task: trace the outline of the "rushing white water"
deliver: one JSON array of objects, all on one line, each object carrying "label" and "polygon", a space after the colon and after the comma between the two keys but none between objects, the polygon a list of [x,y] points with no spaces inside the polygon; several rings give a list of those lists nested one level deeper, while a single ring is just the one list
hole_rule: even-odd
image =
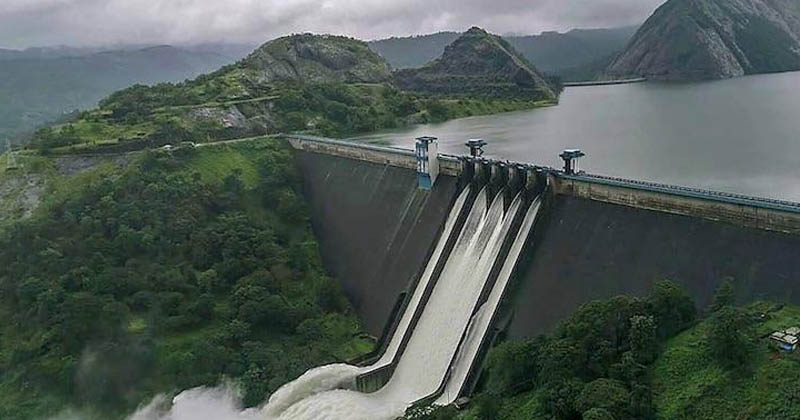
[{"label": "rushing white water", "polygon": [[[456,220],[462,211],[470,190],[465,188],[451,210],[443,231],[385,353],[375,365],[363,368],[339,364],[311,369],[299,378],[281,387],[262,408],[240,411],[237,397],[227,388],[189,390],[174,398],[171,409],[163,410],[164,401],[155,401],[142,409],[130,420],[179,420],[191,418],[201,420],[392,420],[402,415],[410,404],[435,392],[442,384],[458,349],[459,342],[467,327],[471,328],[466,342],[480,341],[481,331],[485,329],[481,316],[471,317],[473,311],[521,205],[521,200],[518,196],[506,212],[503,203],[503,193],[498,193],[489,207],[486,188],[479,192],[460,231],[454,232]],[[379,391],[368,395],[353,391],[356,376],[390,363],[397,357],[401,341],[407,333],[411,334],[389,382]],[[446,258],[440,275],[424,308],[420,306],[423,294],[433,277],[433,273],[441,258]],[[448,240],[455,232],[458,236],[451,252],[445,256],[444,249]],[[413,332],[408,329],[417,310],[422,310]],[[492,312],[485,304],[478,313]]]},{"label": "rushing white water", "polygon": [[493,315],[500,304],[506,288],[541,207],[541,198],[537,198],[530,206],[524,218],[505,260],[497,279],[487,300],[475,314],[470,324],[467,337],[462,345],[451,369],[451,374],[443,392],[434,403],[438,405],[448,405],[455,402],[465,382],[480,349],[481,344],[492,322]]},{"label": "rushing white water", "polygon": [[390,381],[378,394],[390,400],[402,400],[410,404],[435,392],[442,383],[464,332],[467,328],[474,309],[499,253],[519,205],[518,200],[504,215],[503,192],[497,194],[488,212],[483,213],[481,200],[486,200],[486,189],[480,195],[473,208],[474,213],[481,216],[477,223],[468,221],[440,276],[432,294]]},{"label": "rushing white water", "polygon": [[445,224],[443,231],[420,279],[417,286],[414,291],[407,307],[402,316],[397,328],[381,358],[370,370],[390,364],[394,359],[402,341],[407,332],[414,315],[418,308],[423,295],[429,284],[447,243],[453,231],[456,222],[465,204],[471,190],[469,184],[459,196],[451,209]]}]

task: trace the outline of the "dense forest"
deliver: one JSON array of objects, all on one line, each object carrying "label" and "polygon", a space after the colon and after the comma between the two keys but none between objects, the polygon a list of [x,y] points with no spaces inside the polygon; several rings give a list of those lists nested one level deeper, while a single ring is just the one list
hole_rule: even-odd
[{"label": "dense forest", "polygon": [[49,416],[68,406],[85,414],[81,418],[120,418],[157,393],[177,391],[230,378],[242,385],[245,405],[257,405],[273,390],[313,366],[348,359],[369,351],[373,342],[361,334],[359,323],[337,282],[325,276],[302,198],[298,194],[298,181],[287,144],[265,139],[244,144],[162,152],[146,152],[123,170],[100,169],[80,175],[71,191],[54,191],[30,219],[11,224],[0,235],[0,375],[0,418],[29,419]]}]

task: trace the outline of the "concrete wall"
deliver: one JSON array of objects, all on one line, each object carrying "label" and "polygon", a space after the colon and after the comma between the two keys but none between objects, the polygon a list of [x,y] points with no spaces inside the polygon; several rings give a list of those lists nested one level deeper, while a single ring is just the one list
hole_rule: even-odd
[{"label": "concrete wall", "polygon": [[548,331],[560,320],[569,316],[583,303],[622,294],[646,295],[657,280],[669,279],[681,285],[695,297],[700,307],[706,307],[722,279],[728,276],[735,278],[740,300],[765,298],[800,304],[800,236],[743,227],[704,219],[635,208],[563,195],[552,196],[541,221],[537,224],[531,249],[527,252],[514,295],[514,316],[509,331],[512,336],[532,336]]},{"label": "concrete wall", "polygon": [[296,163],[304,179],[304,194],[311,208],[312,224],[321,249],[323,261],[330,275],[338,279],[371,334],[380,335],[400,294],[423,268],[430,250],[455,198],[457,179],[446,175],[440,176],[432,191],[417,189],[416,171],[405,168],[301,150],[295,153]]},{"label": "concrete wall", "polygon": [[791,233],[800,235],[800,206],[795,204],[770,200],[751,199],[730,194],[707,192],[685,188],[665,186],[643,183],[636,184],[602,177],[563,177],[554,177],[553,184],[557,193],[571,196],[667,213],[684,215],[729,223],[740,226]]}]

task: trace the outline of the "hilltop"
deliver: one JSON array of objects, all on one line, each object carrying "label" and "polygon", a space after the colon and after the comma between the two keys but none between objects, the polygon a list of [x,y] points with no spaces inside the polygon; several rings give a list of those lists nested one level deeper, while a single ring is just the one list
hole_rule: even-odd
[{"label": "hilltop", "polygon": [[479,28],[473,27],[446,48],[441,57],[418,69],[406,69],[396,72],[394,76],[395,84],[403,90],[428,93],[520,97],[528,97],[540,100],[556,100],[558,88],[554,86],[541,75],[536,68],[506,41]]},{"label": "hilltop", "polygon": [[605,72],[609,78],[632,77],[646,77],[650,79],[679,80],[718,79],[759,73],[800,70],[800,3],[792,0],[669,0],[656,11],[639,30],[625,51],[612,62]]}]

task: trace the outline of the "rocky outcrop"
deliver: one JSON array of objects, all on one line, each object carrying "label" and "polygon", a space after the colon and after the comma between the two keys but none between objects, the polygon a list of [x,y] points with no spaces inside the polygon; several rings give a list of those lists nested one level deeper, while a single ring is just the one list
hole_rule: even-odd
[{"label": "rocky outcrop", "polygon": [[534,66],[504,40],[477,27],[473,27],[445,49],[441,57],[418,69],[407,69],[396,72],[394,76],[394,82],[399,88],[409,91],[441,94],[497,96],[508,97],[522,97],[546,100],[556,99],[556,91],[537,70]]},{"label": "rocky outcrop", "polygon": [[258,75],[256,82],[263,84],[286,80],[319,83],[335,82],[354,83],[362,82],[375,83],[389,80],[391,73],[390,66],[384,59],[370,49],[365,42],[341,36],[299,34],[276,39],[265,44],[256,50],[237,66],[250,71],[255,71]]},{"label": "rocky outcrop", "polygon": [[800,1],[794,0],[670,0],[657,10],[639,30],[624,52],[613,61],[606,71],[606,76],[610,78],[645,77],[649,79],[676,80],[718,79],[759,73],[800,70]]}]

